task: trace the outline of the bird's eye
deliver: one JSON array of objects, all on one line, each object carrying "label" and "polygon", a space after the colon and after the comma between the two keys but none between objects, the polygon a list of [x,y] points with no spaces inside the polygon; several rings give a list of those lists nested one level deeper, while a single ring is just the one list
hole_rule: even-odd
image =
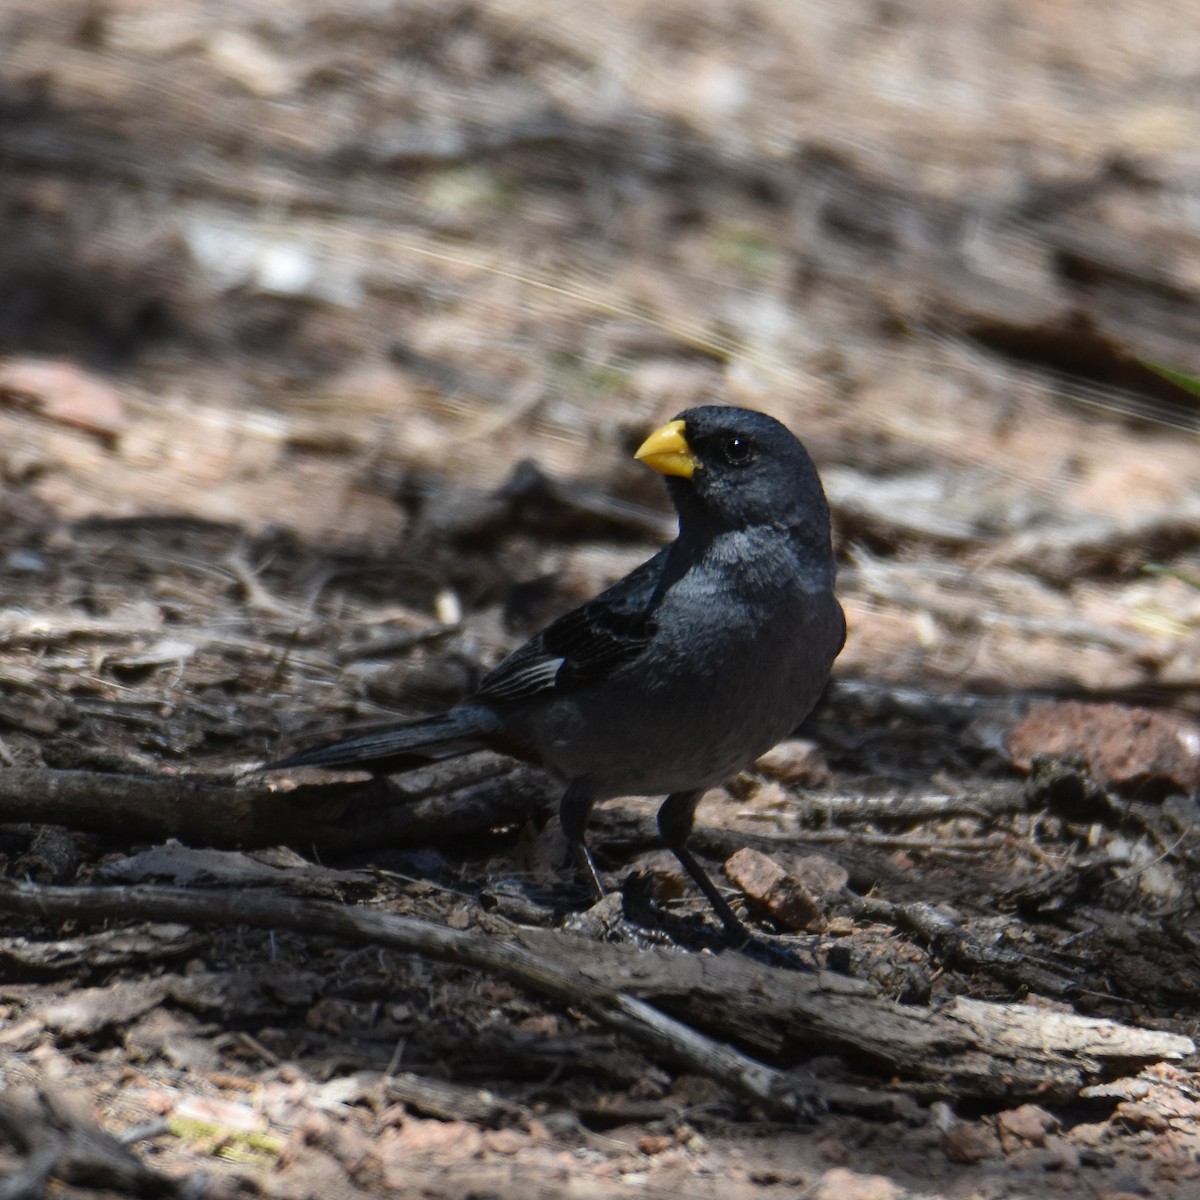
[{"label": "bird's eye", "polygon": [[744,465],[753,458],[753,447],[750,441],[743,437],[731,436],[724,441],[721,448],[723,456],[728,464],[737,466]]}]

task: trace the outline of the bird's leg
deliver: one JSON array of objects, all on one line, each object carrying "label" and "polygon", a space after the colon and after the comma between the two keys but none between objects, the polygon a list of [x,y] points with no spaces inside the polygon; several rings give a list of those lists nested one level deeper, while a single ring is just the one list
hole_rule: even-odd
[{"label": "bird's leg", "polygon": [[585,837],[587,823],[595,801],[591,788],[575,781],[568,786],[560,802],[560,824],[571,852],[595,899],[599,901],[604,899],[605,894]]},{"label": "bird's leg", "polygon": [[686,845],[686,841],[692,830],[696,808],[704,790],[673,793],[668,796],[660,808],[657,817],[659,831],[665,845],[669,848],[703,893],[722,922],[733,946],[744,947],[752,941],[751,935]]}]

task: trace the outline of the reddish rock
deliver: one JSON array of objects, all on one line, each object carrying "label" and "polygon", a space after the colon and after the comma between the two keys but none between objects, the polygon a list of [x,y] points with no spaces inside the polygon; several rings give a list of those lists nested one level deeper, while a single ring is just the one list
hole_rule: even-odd
[{"label": "reddish rock", "polygon": [[54,421],[106,436],[118,435],[126,422],[121,395],[112,385],[70,363],[33,359],[15,359],[0,363],[0,403],[26,406]]},{"label": "reddish rock", "polygon": [[1061,756],[1071,754],[1084,756],[1096,781],[1125,792],[1174,790],[1188,792],[1200,786],[1200,728],[1176,716],[1144,708],[1118,705],[1065,702],[1036,705],[1008,737],[1008,750],[1015,765],[1028,772],[1036,755]]},{"label": "reddish rock", "polygon": [[669,1149],[674,1144],[674,1140],[666,1135],[646,1134],[638,1139],[638,1149],[644,1154],[648,1156],[658,1155]]},{"label": "reddish rock", "polygon": [[1061,1126],[1057,1117],[1037,1105],[1026,1104],[1014,1109],[1000,1113],[996,1121],[1001,1143],[1007,1154],[1024,1146],[1044,1146],[1048,1134],[1055,1132]]},{"label": "reddish rock", "polygon": [[823,931],[827,924],[819,903],[801,881],[764,853],[744,848],[736,853],[723,864],[726,874],[745,894],[751,905],[767,914],[782,927],[816,933]]}]

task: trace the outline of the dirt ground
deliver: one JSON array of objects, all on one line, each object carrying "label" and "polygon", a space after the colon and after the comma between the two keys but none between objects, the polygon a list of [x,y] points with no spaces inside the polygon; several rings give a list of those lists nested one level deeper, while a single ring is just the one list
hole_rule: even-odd
[{"label": "dirt ground", "polygon": [[[1145,364],[1200,374],[1199,3],[989,2],[382,0],[337,6],[318,0],[5,0],[0,14],[0,1197],[642,1197],[978,1200],[1200,1198],[1200,892],[1200,401]],[[611,801],[591,826],[611,898],[591,912],[556,835],[547,781],[490,755],[384,782],[255,775],[252,765],[346,727],[447,706],[525,635],[643,560],[672,533],[660,480],[630,459],[644,434],[688,405],[717,401],[770,410],[806,440],[834,506],[849,639],[824,702],[797,737],[701,805],[695,846],[777,959],[721,951],[716,923],[653,841],[653,800]]]}]

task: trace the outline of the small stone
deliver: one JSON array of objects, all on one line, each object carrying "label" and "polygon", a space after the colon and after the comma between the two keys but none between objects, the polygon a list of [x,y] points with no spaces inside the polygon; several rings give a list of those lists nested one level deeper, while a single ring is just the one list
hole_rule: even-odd
[{"label": "small stone", "polygon": [[484,1136],[484,1143],[487,1149],[502,1155],[515,1155],[526,1145],[529,1140],[525,1134],[515,1129],[488,1130]]},{"label": "small stone", "polygon": [[764,902],[767,894],[786,874],[783,868],[771,858],[761,852],[746,848],[735,852],[724,864],[726,875],[754,901]]},{"label": "small stone", "polygon": [[821,933],[826,926],[826,920],[818,902],[801,881],[764,853],[746,848],[735,853],[724,865],[726,874],[745,894],[750,904],[768,915],[782,927]]},{"label": "small stone", "polygon": [[1008,736],[1008,750],[1015,765],[1028,772],[1036,755],[1056,757],[1083,755],[1096,781],[1128,793],[1190,792],[1200,786],[1200,728],[1176,716],[1144,708],[1114,704],[1092,704],[1074,701],[1036,705]]},{"label": "small stone", "polygon": [[997,1155],[1000,1147],[995,1134],[984,1126],[958,1121],[943,1133],[940,1142],[941,1151],[949,1161],[960,1164],[974,1164]]},{"label": "small stone", "polygon": [[863,1175],[841,1167],[836,1167],[827,1171],[818,1179],[809,1195],[812,1200],[898,1200],[902,1193],[899,1186],[885,1176]]},{"label": "small stone", "polygon": [[1154,1103],[1125,1101],[1117,1105],[1114,1116],[1122,1121],[1129,1127],[1135,1129],[1142,1129],[1160,1132],[1169,1128],[1169,1114],[1160,1106]]},{"label": "small stone", "polygon": [[1071,1140],[1084,1147],[1096,1147],[1108,1140],[1112,1134],[1112,1128],[1108,1121],[1103,1122],[1085,1123],[1077,1124],[1070,1129],[1067,1135]]},{"label": "small stone", "polygon": [[638,1139],[638,1149],[645,1155],[652,1156],[660,1154],[674,1145],[674,1139],[666,1135],[644,1135]]},{"label": "small stone", "polygon": [[1000,1113],[996,1121],[1001,1143],[1006,1153],[1011,1153],[1026,1146],[1044,1146],[1048,1134],[1057,1130],[1061,1123],[1055,1116],[1039,1106],[1026,1104],[1015,1109]]}]

